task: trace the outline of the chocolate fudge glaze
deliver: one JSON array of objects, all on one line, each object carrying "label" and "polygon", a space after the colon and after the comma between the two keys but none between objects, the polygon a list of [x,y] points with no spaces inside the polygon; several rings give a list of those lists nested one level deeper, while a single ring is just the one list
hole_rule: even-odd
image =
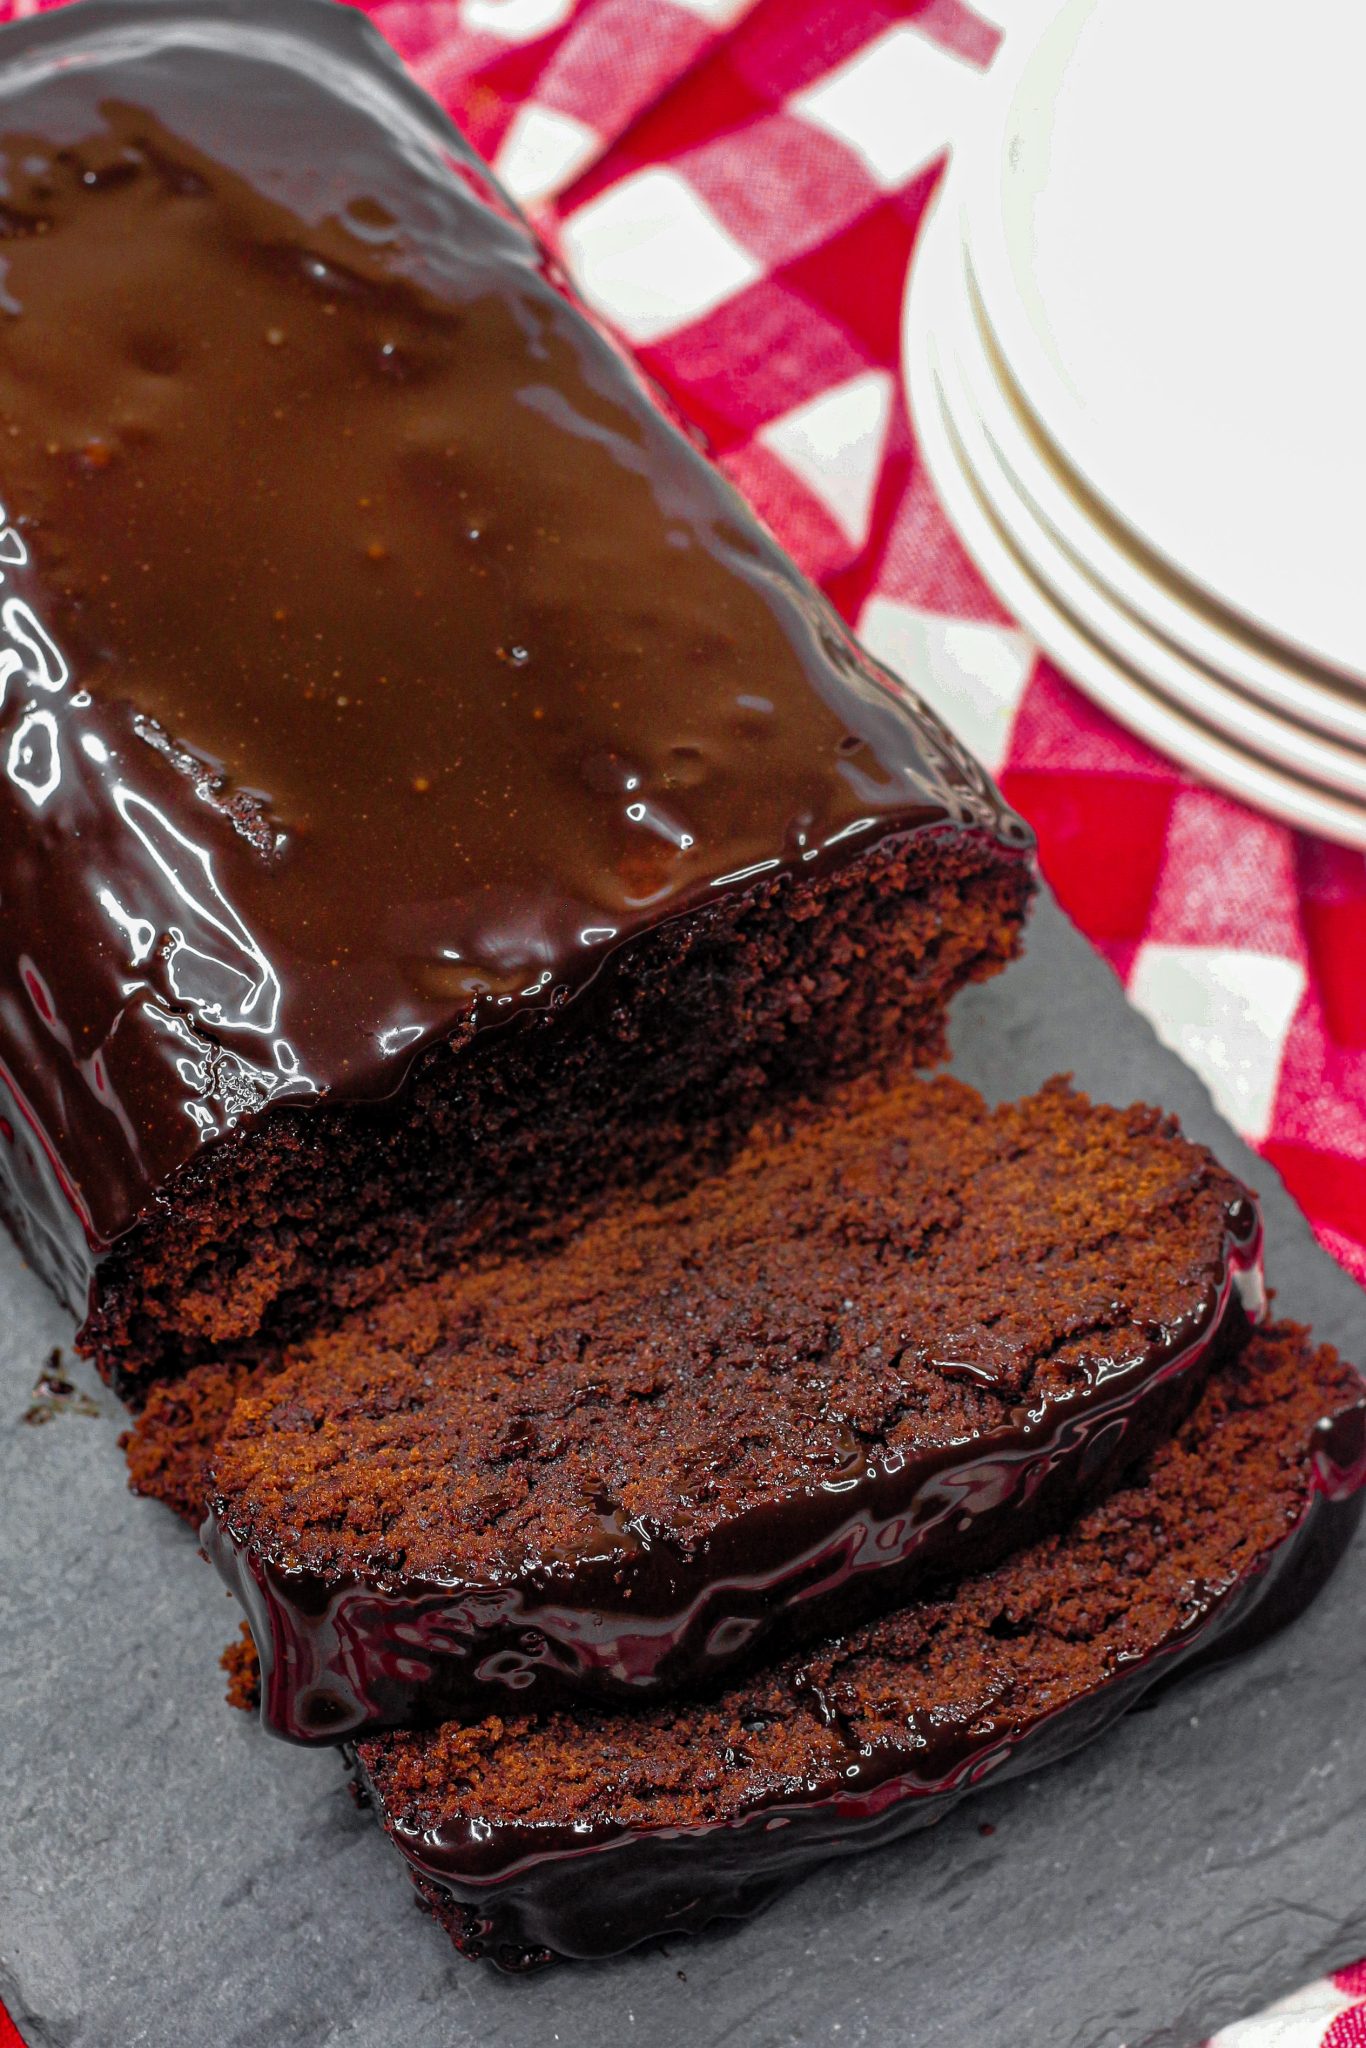
[{"label": "chocolate fudge glaze", "polygon": [[[862,1746],[846,1735],[847,1752],[833,1778],[781,1785],[717,1818],[682,1825],[611,1816],[566,1825],[479,1817],[476,1794],[450,1803],[467,1809],[460,1819],[385,1798],[392,1773],[384,1737],[361,1744],[351,1758],[359,1797],[375,1806],[420,1895],[462,1951],[516,1972],[555,1961],[607,1956],[652,1939],[697,1931],[720,1919],[749,1918],[802,1874],[831,1859],[882,1845],[936,1823],[969,1792],[1058,1760],[1099,1735],[1152,1690],[1193,1669],[1240,1653],[1295,1618],[1327,1579],[1360,1520],[1366,1474],[1366,1405],[1358,1399],[1315,1424],[1308,1450],[1309,1482],[1281,1537],[1245,1564],[1191,1584],[1182,1617],[1142,1653],[1122,1652],[1099,1684],[1070,1688],[1060,1660],[1055,1706],[1015,1715],[999,1704],[972,1727],[918,1708],[908,1717],[904,1737]],[[730,1758],[712,1760],[709,1733],[698,1732],[697,1771],[722,1784]],[[795,1658],[785,1665],[799,1711],[814,1680]],[[817,1711],[833,1731],[843,1725],[834,1705],[815,1700]],[[599,1766],[610,1768],[610,1733]],[[586,1730],[584,1763],[596,1753]]]},{"label": "chocolate fudge glaze", "polygon": [[[782,1642],[809,1639],[906,1600],[936,1577],[969,1575],[1060,1524],[1152,1453],[1191,1409],[1212,1370],[1235,1353],[1264,1309],[1260,1225],[1253,1199],[1228,1182],[1221,1242],[1181,1312],[1134,1343],[1131,1323],[1144,1321],[1143,1298],[1110,1306],[1115,1357],[1083,1335],[1065,1387],[1037,1385],[981,1423],[942,1422],[925,1436],[892,1427],[875,1443],[845,1424],[843,1454],[820,1479],[775,1484],[698,1536],[656,1526],[611,1502],[594,1549],[559,1555],[538,1544],[521,1560],[455,1576],[432,1573],[380,1554],[363,1570],[325,1561],[303,1526],[304,1505],[287,1490],[281,1508],[260,1525],[239,1497],[214,1496],[200,1541],[246,1613],[261,1660],[261,1718],[276,1733],[300,1742],[327,1742],[463,1713],[516,1712],[562,1697],[639,1702],[672,1691],[697,1693]],[[310,1435],[310,1392],[288,1377],[265,1386],[260,1443],[273,1462],[291,1466],[289,1427]],[[422,1363],[415,1378],[384,1381],[385,1397],[401,1414],[434,1364]],[[1058,1307],[1063,1325],[1103,1313],[1094,1299]],[[809,1370],[792,1365],[794,1403],[810,1403]],[[812,1460],[829,1430],[811,1418]],[[928,1326],[921,1339],[940,1349],[945,1337]],[[498,1397],[502,1410],[517,1406],[511,1388]],[[685,1300],[672,1298],[674,1312],[688,1321]],[[851,1143],[871,1142],[855,1123]],[[370,1339],[382,1361],[385,1337]],[[444,1370],[474,1371],[458,1359]]]},{"label": "chocolate fudge glaze", "polygon": [[1028,834],[940,724],[870,659],[588,318],[477,159],[354,11],[325,1],[96,0],[0,30],[0,873],[3,1205],[73,1306],[83,1307],[93,1265],[201,1149],[270,1110],[391,1097],[425,1048],[573,998],[633,937],[764,875],[826,870],[888,835],[965,829],[1026,853]]}]

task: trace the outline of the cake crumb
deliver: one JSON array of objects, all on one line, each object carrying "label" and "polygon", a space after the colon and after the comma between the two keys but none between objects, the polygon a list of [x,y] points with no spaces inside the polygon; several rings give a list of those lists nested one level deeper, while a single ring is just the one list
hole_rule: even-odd
[{"label": "cake crumb", "polygon": [[221,1654],[219,1664],[227,1677],[226,1700],[229,1706],[247,1712],[258,1711],[260,1698],[260,1670],[258,1653],[248,1625],[244,1620],[240,1626],[239,1637],[228,1645]]}]

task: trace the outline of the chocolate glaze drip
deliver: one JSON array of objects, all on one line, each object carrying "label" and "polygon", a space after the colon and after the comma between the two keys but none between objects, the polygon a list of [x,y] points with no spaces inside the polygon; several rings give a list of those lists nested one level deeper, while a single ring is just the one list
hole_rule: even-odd
[{"label": "chocolate glaze drip", "polygon": [[1366,1404],[1358,1403],[1319,1423],[1313,1434],[1311,1494],[1285,1540],[1230,1580],[1195,1586],[1183,1620],[1147,1655],[1119,1664],[1107,1680],[1050,1712],[975,1734],[917,1714],[902,1746],[882,1746],[870,1757],[852,1744],[839,1791],[812,1798],[796,1786],[723,1821],[651,1829],[601,1822],[572,1827],[479,1822],[425,1828],[385,1814],[362,1751],[351,1759],[360,1798],[376,1804],[419,1892],[463,1952],[516,1972],[558,1960],[606,1957],[648,1940],[701,1930],[716,1920],[750,1917],[799,1876],[833,1858],[874,1848],[936,1823],[969,1792],[1060,1759],[1101,1733],[1154,1689],[1194,1669],[1236,1655],[1295,1618],[1329,1576],[1360,1520],[1366,1479]]},{"label": "chocolate glaze drip", "polygon": [[584,314],[472,153],[353,11],[318,0],[94,0],[4,30],[0,92],[0,722],[0,1108],[0,1201],[67,1298],[82,1307],[92,1267],[201,1149],[271,1110],[392,1096],[423,1048],[577,996],[610,953],[661,922],[769,874],[831,867],[885,835],[955,827],[1024,849],[1028,835],[944,729],[870,660]]},{"label": "chocolate glaze drip", "polygon": [[870,1464],[862,1447],[845,1474],[741,1515],[689,1555],[636,1540],[616,1521],[601,1559],[534,1560],[517,1576],[490,1582],[330,1571],[288,1561],[234,1529],[230,1505],[216,1498],[200,1535],[204,1549],[242,1605],[261,1659],[261,1718],[273,1732],[299,1742],[333,1742],[379,1729],[528,1706],[571,1696],[630,1702],[672,1691],[697,1692],[780,1642],[849,1627],[854,1615],[901,1605],[937,1575],[966,1577],[1059,1525],[1163,1443],[1195,1403],[1210,1372],[1237,1347],[1264,1307],[1260,1223],[1250,1198],[1232,1203],[1220,1265],[1203,1300],[1123,1367],[1095,1359],[1082,1385],[1030,1404],[982,1436]]}]

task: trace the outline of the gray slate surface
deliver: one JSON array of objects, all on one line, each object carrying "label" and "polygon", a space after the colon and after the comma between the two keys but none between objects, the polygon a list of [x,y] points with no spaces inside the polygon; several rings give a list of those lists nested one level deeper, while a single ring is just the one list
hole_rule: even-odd
[{"label": "gray slate surface", "polygon": [[[69,1340],[69,1325],[6,1246],[0,1247],[0,1429],[0,1990],[37,2048],[599,2048],[639,2042],[682,2048],[806,2048],[1176,2048],[1366,1947],[1366,1544],[1359,1542],[1323,1601],[1299,1626],[1240,1665],[1193,1681],[1069,1764],[969,1803],[933,1833],[812,1878],[750,1927],[603,1965],[510,1982],[458,1960],[412,1905],[400,1862],[345,1797],[334,1757],[290,1751],[223,1706],[216,1658],[236,1619],[184,1529],[124,1491],[114,1404],[31,1428],[19,1420],[48,1347]],[[1366,1351],[1362,1294],[1321,1254],[1277,1182],[1221,1125],[1198,1082],[1158,1044],[1085,943],[1045,904],[1025,963],[961,1004],[955,1032],[958,1069],[994,1094],[1018,1093],[1068,1066],[1098,1096],[1160,1099],[1263,1191],[1280,1300],[1360,1358]]]}]

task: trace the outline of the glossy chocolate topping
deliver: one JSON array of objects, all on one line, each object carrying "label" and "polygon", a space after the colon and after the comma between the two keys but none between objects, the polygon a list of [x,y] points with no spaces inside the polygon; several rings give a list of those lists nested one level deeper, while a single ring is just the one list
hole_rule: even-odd
[{"label": "glossy chocolate topping", "polygon": [[10,1208],[38,1205],[79,1297],[89,1254],[115,1240],[198,1147],[272,1104],[389,1096],[423,1046],[571,996],[633,935],[764,873],[832,864],[886,833],[954,824],[1020,843],[1024,833],[950,738],[853,647],[840,624],[579,309],[468,150],[351,10],[308,0],[258,6],[100,1],[5,30],[0,45],[0,680],[1,1070],[14,1097]]},{"label": "glossy chocolate topping", "polygon": [[[753,1912],[818,1863],[890,1841],[936,1822],[968,1792],[1058,1759],[1098,1735],[1153,1688],[1200,1664],[1234,1655],[1294,1618],[1324,1583],[1360,1518],[1366,1474],[1366,1404],[1353,1396],[1351,1374],[1329,1364],[1325,1420],[1259,1447],[1235,1403],[1209,1438],[1210,1470],[1191,1472],[1190,1448],[1158,1455],[1151,1478],[1037,1553],[1025,1553],[921,1619],[914,1610],[765,1673],[710,1705],[675,1708],[634,1729],[629,1716],[485,1726],[362,1742],[354,1759],[361,1796],[374,1802],[420,1893],[462,1951],[517,1971],[565,1957],[593,1958]],[[1315,1363],[1283,1329],[1260,1341],[1288,1409],[1312,1403]],[[1268,1513],[1266,1474],[1240,1482],[1242,1461],[1282,1466]],[[1187,1523],[1196,1529],[1197,1570],[1184,1578]],[[1227,1510],[1246,1487],[1245,1528]],[[1056,1606],[1067,1628],[1038,1625]],[[1287,1363],[1312,1379],[1286,1386]],[[1187,1427],[1193,1441],[1206,1410]]]}]

